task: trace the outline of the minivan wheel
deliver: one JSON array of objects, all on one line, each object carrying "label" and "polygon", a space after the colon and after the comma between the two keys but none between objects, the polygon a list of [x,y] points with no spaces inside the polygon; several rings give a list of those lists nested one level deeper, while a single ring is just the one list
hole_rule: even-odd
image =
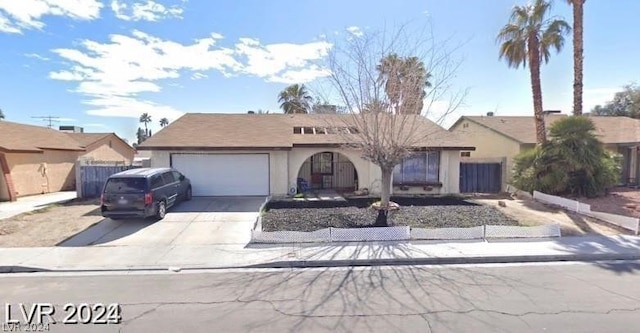
[{"label": "minivan wheel", "polygon": [[158,204],[156,216],[158,219],[162,219],[165,217],[166,213],[166,203],[163,201],[159,201]]},{"label": "minivan wheel", "polygon": [[189,187],[186,192],[185,199],[187,201],[191,200],[192,198],[192,189],[193,188]]}]

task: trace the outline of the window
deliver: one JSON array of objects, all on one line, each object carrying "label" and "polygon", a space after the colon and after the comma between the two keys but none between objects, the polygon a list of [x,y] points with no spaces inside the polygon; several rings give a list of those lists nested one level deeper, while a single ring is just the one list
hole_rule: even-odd
[{"label": "window", "polygon": [[333,174],[333,153],[329,152],[323,153],[316,154],[312,156],[312,173],[317,174]]},{"label": "window", "polygon": [[393,175],[393,185],[416,184],[439,183],[439,163],[440,151],[430,151],[428,152],[418,152],[408,157],[400,164],[395,167]]},{"label": "window", "polygon": [[171,172],[173,173],[173,178],[174,176],[175,181],[181,181],[180,177],[183,175],[179,172],[175,171]]},{"label": "window", "polygon": [[109,140],[109,148],[112,148],[112,142],[113,141]]},{"label": "window", "polygon": [[461,157],[469,157],[471,156],[471,152],[461,152]]},{"label": "window", "polygon": [[108,180],[105,189],[105,193],[141,193],[145,192],[146,188],[146,179],[142,178],[112,178]]},{"label": "window", "polygon": [[177,180],[175,180],[172,172],[167,172],[163,174],[162,175],[163,183],[166,184],[170,184],[175,182]]},{"label": "window", "polygon": [[301,134],[302,132],[302,128],[300,127],[294,127],[294,134]]},{"label": "window", "polygon": [[154,189],[160,187],[164,185],[163,179],[162,179],[161,175],[156,175],[151,178],[151,188]]}]

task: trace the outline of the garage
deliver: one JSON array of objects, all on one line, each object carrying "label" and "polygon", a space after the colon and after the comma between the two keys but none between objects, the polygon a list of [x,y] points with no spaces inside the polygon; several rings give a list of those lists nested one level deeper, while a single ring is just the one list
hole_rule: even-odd
[{"label": "garage", "polygon": [[193,196],[236,196],[269,195],[269,154],[171,154],[171,166],[184,174],[191,180]]}]

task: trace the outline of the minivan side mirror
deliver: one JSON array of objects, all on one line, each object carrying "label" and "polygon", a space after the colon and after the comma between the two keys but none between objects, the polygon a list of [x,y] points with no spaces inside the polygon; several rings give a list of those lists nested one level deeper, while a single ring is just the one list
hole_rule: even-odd
[{"label": "minivan side mirror", "polygon": [[181,174],[179,178],[180,181],[184,181],[186,177],[185,176]]}]

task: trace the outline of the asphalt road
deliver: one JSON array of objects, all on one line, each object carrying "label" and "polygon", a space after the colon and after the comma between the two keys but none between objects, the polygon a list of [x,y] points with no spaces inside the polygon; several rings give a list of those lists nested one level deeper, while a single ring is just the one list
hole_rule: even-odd
[{"label": "asphalt road", "polygon": [[[640,263],[629,262],[614,264],[565,264],[508,266],[392,267],[279,270],[247,270],[208,272],[165,272],[154,274],[87,275],[49,276],[42,275],[0,276],[2,302],[12,304],[15,314],[18,303],[54,303],[56,319],[60,321],[64,313],[62,305],[66,303],[120,303],[123,323],[115,326],[95,325],[52,325],[50,332],[216,332],[626,332],[636,331],[640,320]],[[5,308],[0,315],[0,321],[5,321]]]}]

